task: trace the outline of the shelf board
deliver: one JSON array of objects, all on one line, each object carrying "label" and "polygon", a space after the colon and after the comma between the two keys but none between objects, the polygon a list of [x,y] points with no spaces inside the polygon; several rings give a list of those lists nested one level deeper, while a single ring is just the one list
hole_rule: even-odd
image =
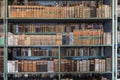
[{"label": "shelf board", "polygon": [[61,47],[97,47],[95,46],[102,47],[111,46],[113,45],[61,45]]},{"label": "shelf board", "polygon": [[6,74],[91,74],[89,73],[98,74],[109,74],[107,73],[111,74],[113,72],[10,72]]},{"label": "shelf board", "polygon": [[66,58],[79,59],[85,59],[98,58],[105,58],[105,56],[64,56],[66,57],[61,56],[61,58]]},{"label": "shelf board", "polygon": [[50,35],[59,34],[56,32],[32,32],[34,33],[30,32],[22,32],[18,33],[12,33],[16,35],[20,34],[33,35],[42,35],[43,34]]},{"label": "shelf board", "polygon": [[9,72],[6,74],[58,74],[60,72]]},{"label": "shelf board", "polygon": [[112,45],[28,45],[30,46],[22,45],[8,45],[8,47],[112,47]]},{"label": "shelf board", "polygon": [[62,74],[84,74],[91,73],[95,73],[96,75],[96,73],[100,74],[111,73],[113,72],[96,72],[92,71],[94,72],[59,72]]},{"label": "shelf board", "polygon": [[30,46],[22,45],[8,45],[8,47],[14,47],[12,48],[17,47],[58,47],[60,46],[54,45],[28,45]]},{"label": "shelf board", "polygon": [[87,21],[92,22],[96,22],[94,21],[99,22],[103,22],[108,21],[113,19],[111,18],[7,18],[9,22],[14,22],[12,23],[17,22],[40,22],[38,23],[45,22],[43,23],[48,22],[46,23],[50,22],[54,22],[53,23],[58,22],[61,23],[72,22],[76,23],[74,22],[87,22],[85,21],[89,22]]},{"label": "shelf board", "polygon": [[[20,59],[21,60],[35,60],[47,58],[58,58],[58,56],[15,56],[17,57],[13,57],[18,60]],[[85,59],[98,58],[105,58],[105,56],[63,56],[65,57],[61,56],[60,58],[64,58],[77,59]]]},{"label": "shelf board", "polygon": [[23,60],[36,60],[46,58],[58,58],[58,56],[21,56],[17,57],[15,57],[13,58],[20,60],[18,59]]}]

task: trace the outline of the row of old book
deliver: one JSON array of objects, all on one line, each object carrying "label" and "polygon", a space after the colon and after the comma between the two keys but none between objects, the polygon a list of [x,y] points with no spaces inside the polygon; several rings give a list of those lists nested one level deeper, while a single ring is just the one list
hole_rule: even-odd
[{"label": "row of old book", "polygon": [[93,30],[95,29],[90,30],[86,29],[87,30],[74,30],[73,35],[74,36],[70,36],[70,41],[71,39],[74,43],[75,44],[79,44],[88,45],[92,44],[90,45],[95,45],[106,44],[107,45],[113,43],[111,42],[112,36],[111,32],[104,32],[101,30]]},{"label": "row of old book", "polygon": [[[106,58],[104,59],[97,59],[81,60],[77,60],[65,59],[61,59],[60,62],[60,71],[63,72],[111,72],[112,70],[112,59],[110,58]],[[58,67],[59,65],[58,61],[59,61],[58,59],[48,60],[44,59],[46,60],[11,60],[13,61],[9,60],[8,63],[8,70],[9,74],[11,72],[57,72],[59,71],[59,67]]]},{"label": "row of old book", "polygon": [[[7,51],[9,51],[9,55],[10,53],[14,56],[58,56],[59,52],[58,54],[58,48],[51,48],[47,47],[49,48],[13,48]],[[93,47],[86,47],[78,48],[80,47],[76,48],[77,47],[73,48],[61,48],[60,51],[60,56],[104,56],[104,53],[103,48]]]},{"label": "row of old book", "polygon": [[31,80],[111,80],[102,75],[98,74],[94,75],[93,73],[93,75],[87,74],[82,75],[84,74],[79,75],[81,74],[70,75],[72,74],[67,74],[61,75],[61,78],[59,79],[59,76],[54,74],[43,74],[37,75],[39,74],[35,75],[34,74],[25,76],[26,75],[22,75],[18,74],[20,75],[15,75],[15,77],[9,77],[8,80],[23,80],[27,79]]},{"label": "row of old book", "polygon": [[13,56],[58,56],[58,48],[51,48],[47,47],[49,48],[13,48],[8,51],[12,51],[10,52],[8,53],[12,53]]},{"label": "row of old book", "polygon": [[15,35],[9,32],[8,35],[8,45],[28,45],[26,46],[33,45],[101,45],[105,44],[107,45],[111,45],[112,43],[111,38],[112,40],[112,33],[110,32],[104,32],[100,30],[90,30],[86,29],[88,30],[74,30],[74,32],[62,34],[63,33],[58,34],[60,33],[52,35],[27,35],[23,34]]},{"label": "row of old book", "polygon": [[66,32],[67,33],[72,32],[77,29],[78,30],[90,29],[103,30],[104,27],[102,23],[89,23],[91,24],[85,23],[78,23],[80,24],[74,23],[67,23],[65,24],[66,23],[62,24],[58,23],[60,24],[56,23],[45,23],[47,24],[43,23],[25,23],[27,24],[23,23],[21,24],[10,24],[8,28],[8,32],[11,32],[16,34],[23,33],[31,33],[46,32],[60,32],[61,33]]},{"label": "row of old book", "polygon": [[100,18],[110,18],[111,16],[111,6],[106,4],[101,4],[97,7],[92,7],[86,6],[82,4],[78,4],[80,5],[70,6],[63,7],[61,6],[53,6],[51,7],[50,5],[50,7],[42,5],[43,6],[39,5],[35,5],[35,6],[30,5],[24,6],[26,5],[8,5],[8,11],[9,15],[7,15],[11,18],[89,18],[93,17]]},{"label": "row of old book", "polygon": [[83,47],[81,48],[61,48],[60,51],[60,55],[63,56],[104,56],[104,52],[103,48],[93,47]]}]

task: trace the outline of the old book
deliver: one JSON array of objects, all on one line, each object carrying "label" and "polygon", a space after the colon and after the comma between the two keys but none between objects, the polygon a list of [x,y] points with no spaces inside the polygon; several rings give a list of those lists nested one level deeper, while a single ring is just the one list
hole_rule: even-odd
[{"label": "old book", "polygon": [[95,59],[95,72],[99,72],[99,67],[100,67],[99,63],[99,59]]},{"label": "old book", "polygon": [[22,62],[20,61],[18,61],[18,72],[22,72]]},{"label": "old book", "polygon": [[79,18],[83,18],[83,17],[84,11],[83,13],[84,9],[83,11],[84,7],[84,5],[82,4],[80,4],[78,9],[80,10],[78,10]]},{"label": "old book", "polygon": [[48,63],[47,64],[47,68],[48,70],[46,71],[50,72],[54,72],[54,65],[53,61],[47,61]]},{"label": "old book", "polygon": [[106,65],[106,61],[107,60],[103,59],[103,72],[107,71],[105,70],[106,66],[105,63]]},{"label": "old book", "polygon": [[54,64],[54,72],[58,72],[58,68],[59,70],[58,65],[58,59],[55,59],[53,60]]},{"label": "old book", "polygon": [[120,42],[120,31],[117,31],[117,37],[118,35],[117,39],[117,42]]},{"label": "old book", "polygon": [[41,61],[37,60],[36,63],[36,71],[38,72],[42,72],[40,71]]},{"label": "old book", "polygon": [[26,36],[25,41],[25,45],[27,46],[31,45],[31,37],[30,36]]},{"label": "old book", "polygon": [[65,59],[61,59],[60,65],[61,67],[60,68],[61,72],[65,72]]},{"label": "old book", "polygon": [[24,60],[21,60],[21,72],[24,72],[24,62],[23,64]]},{"label": "old book", "polygon": [[97,7],[91,7],[90,10],[90,17],[97,17],[97,15],[96,12],[97,14],[96,8]]},{"label": "old book", "polygon": [[107,40],[106,33],[104,31],[103,36],[103,44],[106,44]]},{"label": "old book", "polygon": [[[83,30],[81,33],[81,40],[80,38],[81,43],[84,43],[81,45],[89,45],[90,44],[89,35],[88,34],[89,30]],[[80,44],[80,43],[79,42],[79,44]]]},{"label": "old book", "polygon": [[28,66],[28,62],[29,61],[25,60],[23,62],[23,72],[29,72],[28,70],[29,64]]},{"label": "old book", "polygon": [[69,35],[69,45],[73,45],[74,43],[74,39],[73,32],[70,32]]},{"label": "old book", "polygon": [[101,16],[102,18],[105,17],[105,5],[102,4],[101,7]]},{"label": "old book", "polygon": [[74,56],[78,56],[78,48],[74,48]]},{"label": "old book", "polygon": [[14,41],[13,45],[18,45],[18,39],[19,41],[18,37],[19,39],[18,35],[13,35],[13,43]]},{"label": "old book", "polygon": [[37,62],[37,68],[38,72],[47,72],[47,61],[45,60],[41,60],[41,62],[40,60],[38,64]]},{"label": "old book", "polygon": [[69,5],[69,18],[74,18],[75,12],[74,11],[74,7],[70,7]]},{"label": "old book", "polygon": [[[82,43],[82,41],[80,41],[81,37],[82,37],[80,33],[83,31],[75,30],[73,32],[74,40],[74,44],[77,45]],[[80,39],[79,37],[80,35]]]},{"label": "old book", "polygon": [[95,49],[94,48],[90,48],[90,54],[88,55],[93,56],[95,55]]},{"label": "old book", "polygon": [[28,70],[26,71],[31,72],[32,72],[32,62],[33,61],[29,60],[27,62],[28,68],[27,66]]},{"label": "old book", "polygon": [[119,17],[120,15],[120,5],[118,5],[117,9],[117,13]]},{"label": "old book", "polygon": [[110,58],[106,58],[106,71],[111,72],[112,70],[112,59]]},{"label": "old book", "polygon": [[56,45],[62,45],[62,34],[57,34],[56,37]]},{"label": "old book", "polygon": [[36,72],[36,61],[34,61],[36,60],[32,61],[32,72]]},{"label": "old book", "polygon": [[8,17],[13,17],[12,14],[14,13],[11,13],[12,11],[11,12],[12,8],[11,10],[12,6],[10,5],[8,6],[8,10],[9,14]]},{"label": "old book", "polygon": [[74,72],[74,66],[75,68],[74,64],[74,60],[70,60],[71,64],[71,70],[69,71]]},{"label": "old book", "polygon": [[66,34],[62,34],[62,45],[67,45],[67,41],[66,43],[67,40],[67,38]]},{"label": "old book", "polygon": [[95,61],[96,60],[92,59],[90,61],[90,71],[95,71]]},{"label": "old book", "polygon": [[105,16],[103,17],[109,18],[110,17],[109,14],[109,5],[104,5],[105,7],[104,6],[105,10],[104,8],[105,12]]},{"label": "old book", "polygon": [[83,56],[89,56],[89,48],[85,47],[87,48],[82,48],[84,49],[83,54]]},{"label": "old book", "polygon": [[87,67],[86,66],[86,60],[82,60],[82,65],[83,69],[82,67],[84,73],[85,72],[86,72]]},{"label": "old book", "polygon": [[17,35],[19,36],[13,36],[16,37],[16,45],[23,45],[23,38],[22,40],[23,36],[21,35]]},{"label": "old book", "polygon": [[18,61],[16,60],[12,60],[14,61],[8,61],[8,70],[9,74],[11,72],[18,72]]},{"label": "old book", "polygon": [[1,12],[0,15],[1,13],[0,17],[3,17],[4,15],[4,2],[2,1],[0,1],[0,8]]},{"label": "old book", "polygon": [[81,71],[79,70],[80,68],[80,62],[81,61],[77,60],[77,72]]},{"label": "old book", "polygon": [[31,56],[32,55],[31,48],[28,48],[28,56]]},{"label": "old book", "polygon": [[80,72],[83,72],[83,61],[81,59],[79,64],[80,68]]},{"label": "old book", "polygon": [[13,45],[13,34],[12,33],[8,33],[8,45]]},{"label": "old book", "polygon": [[100,64],[99,68],[99,72],[102,72],[102,59],[99,59],[99,66]]},{"label": "old book", "polygon": [[111,32],[106,32],[106,44],[108,45],[112,44],[112,42],[111,39],[112,41],[112,36]]},{"label": "old book", "polygon": [[90,60],[86,60],[86,72],[89,72],[90,70]]}]

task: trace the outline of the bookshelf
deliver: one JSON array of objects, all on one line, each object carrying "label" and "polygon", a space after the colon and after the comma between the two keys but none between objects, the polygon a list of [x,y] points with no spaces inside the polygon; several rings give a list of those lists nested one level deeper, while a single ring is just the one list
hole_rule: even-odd
[{"label": "bookshelf", "polygon": [[[4,9],[4,14],[3,11],[0,15],[5,17],[0,18],[0,23],[4,25],[3,33],[6,35],[2,36],[0,34],[0,43],[1,41],[1,36],[4,42],[0,44],[0,53],[4,53],[4,67],[4,71],[0,75],[5,79],[0,79],[1,80],[20,80],[29,79],[33,80],[37,79],[50,80],[80,80],[78,79],[85,80],[115,80],[114,77],[114,46],[114,26],[114,0],[92,0],[94,1],[86,0],[87,1],[81,0],[53,0],[49,1],[49,0],[43,1],[45,0],[4,0]],[[2,31],[2,27],[0,24],[0,32]],[[1,65],[2,60],[0,64]]]}]

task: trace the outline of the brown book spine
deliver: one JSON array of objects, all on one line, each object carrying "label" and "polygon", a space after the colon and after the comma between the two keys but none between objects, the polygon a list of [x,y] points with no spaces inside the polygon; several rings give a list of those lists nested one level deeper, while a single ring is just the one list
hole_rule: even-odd
[{"label": "brown book spine", "polygon": [[22,62],[20,61],[18,61],[18,72],[22,72]]},{"label": "brown book spine", "polygon": [[58,72],[58,59],[54,59],[53,62],[54,60],[54,72]]},{"label": "brown book spine", "polygon": [[32,61],[32,72],[36,72],[36,61],[34,61],[36,60]]},{"label": "brown book spine", "polygon": [[23,72],[29,72],[28,70],[29,64],[28,66],[28,62],[29,61],[25,60],[23,62]]}]

